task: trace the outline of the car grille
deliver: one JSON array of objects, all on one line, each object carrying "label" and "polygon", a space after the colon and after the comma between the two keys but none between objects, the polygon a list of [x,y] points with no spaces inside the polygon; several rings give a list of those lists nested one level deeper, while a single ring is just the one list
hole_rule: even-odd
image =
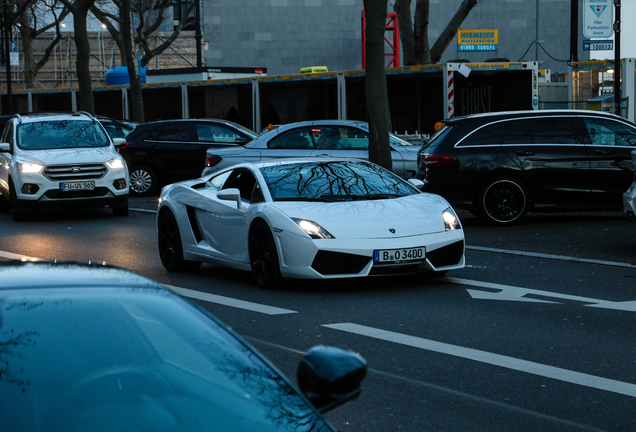
[{"label": "car grille", "polygon": [[443,247],[429,252],[427,250],[427,257],[433,266],[437,268],[446,266],[459,264],[464,254],[464,241],[459,241]]},{"label": "car grille", "polygon": [[52,181],[78,181],[100,179],[106,174],[107,170],[106,166],[102,164],[74,164],[70,165],[65,165],[47,166],[44,170],[44,176]]},{"label": "car grille", "polygon": [[359,274],[370,261],[372,258],[364,256],[320,250],[316,255],[312,264],[312,268],[323,275],[346,274]]}]

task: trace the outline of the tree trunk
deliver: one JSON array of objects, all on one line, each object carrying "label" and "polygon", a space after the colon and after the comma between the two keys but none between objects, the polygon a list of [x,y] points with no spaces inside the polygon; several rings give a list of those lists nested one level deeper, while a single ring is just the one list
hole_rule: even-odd
[{"label": "tree trunk", "polygon": [[132,33],[132,13],[130,0],[122,0],[122,7],[121,11],[122,21],[122,29],[121,31],[123,52],[128,71],[130,84],[131,94],[130,100],[132,113],[132,121],[142,123],[145,121],[140,74],[139,62],[137,61]]},{"label": "tree trunk", "polygon": [[433,63],[438,63],[447,47],[452,41],[457,33],[458,30],[470,11],[477,5],[478,0],[463,0],[460,6],[451,20],[436,41],[431,50],[430,58]]},{"label": "tree trunk", "polygon": [[94,100],[92,90],[92,83],[90,71],[90,45],[88,37],[87,24],[87,18],[88,10],[92,1],[84,1],[77,0],[72,10],[74,20],[75,36],[75,44],[77,49],[76,70],[79,84],[80,100],[79,107],[81,111],[86,111],[92,114],[95,114]]},{"label": "tree trunk", "polygon": [[429,14],[429,0],[417,0],[416,6],[414,28],[414,38],[415,42],[414,53],[417,64],[431,64],[431,57],[428,34]]},{"label": "tree trunk", "polygon": [[397,14],[398,24],[402,49],[402,61],[405,66],[409,66],[416,65],[415,50],[415,43],[413,29],[413,24],[411,12],[411,4],[412,0],[396,0],[394,6],[394,12]]},{"label": "tree trunk", "polygon": [[35,68],[33,52],[33,38],[28,34],[29,30],[22,26],[20,26],[20,30],[22,39],[22,47],[24,59],[24,70],[25,76],[24,81],[26,89],[33,89],[34,85],[35,79],[37,72]]},{"label": "tree trunk", "polygon": [[386,0],[364,0],[364,4],[366,20],[366,101],[369,126],[369,160],[387,169],[392,170],[391,150],[389,144],[390,119],[388,103],[388,95],[385,72],[384,37],[386,24],[387,6]]}]

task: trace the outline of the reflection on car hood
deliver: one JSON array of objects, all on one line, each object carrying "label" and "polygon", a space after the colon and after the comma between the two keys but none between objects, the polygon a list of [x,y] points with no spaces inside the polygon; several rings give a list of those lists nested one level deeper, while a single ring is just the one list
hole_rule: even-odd
[{"label": "reflection on car hood", "polygon": [[60,164],[67,165],[81,163],[103,163],[113,158],[117,155],[110,146],[108,147],[74,148],[70,148],[46,150],[21,151],[21,159],[28,159],[29,162],[38,163],[45,165],[56,165]]},{"label": "reflection on car hood", "polygon": [[[432,194],[417,194],[411,196],[394,199],[388,199],[365,201],[352,201],[328,203],[304,202],[275,202],[271,204],[290,217],[310,220],[319,224],[337,239],[386,238],[394,238],[440,232],[445,230],[442,213],[449,205],[443,198]],[[391,233],[391,229],[395,229],[395,233]]]}]

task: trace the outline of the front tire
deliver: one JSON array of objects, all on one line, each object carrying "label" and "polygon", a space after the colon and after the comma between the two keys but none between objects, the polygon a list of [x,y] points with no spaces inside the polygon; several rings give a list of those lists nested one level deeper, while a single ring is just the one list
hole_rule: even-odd
[{"label": "front tire", "polygon": [[481,188],[479,192],[477,205],[479,216],[490,224],[499,226],[510,225],[517,223],[525,217],[528,211],[530,204],[528,191],[525,185],[520,181],[512,177],[504,176],[493,178]]},{"label": "front tire", "polygon": [[140,165],[132,168],[129,176],[130,182],[130,194],[137,196],[148,196],[154,194],[158,187],[158,180],[153,170],[145,166]]},{"label": "front tire", "polygon": [[251,267],[253,276],[257,284],[261,287],[267,289],[277,288],[282,282],[282,278],[275,240],[269,227],[265,222],[257,222],[250,232],[249,237],[249,254]]},{"label": "front tire", "polygon": [[183,258],[183,247],[179,230],[178,224],[175,217],[171,211],[167,210],[161,213],[158,222],[158,246],[160,258],[163,265],[168,271],[174,272],[193,271],[197,269],[201,266],[202,262],[188,261]]}]

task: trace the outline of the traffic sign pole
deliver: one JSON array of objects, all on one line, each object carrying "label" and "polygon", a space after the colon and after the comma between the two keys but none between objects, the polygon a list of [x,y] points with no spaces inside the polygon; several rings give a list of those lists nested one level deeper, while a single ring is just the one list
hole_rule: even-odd
[{"label": "traffic sign pole", "polygon": [[9,19],[7,8],[7,3],[5,0],[3,9],[4,19],[4,29],[3,29],[5,37],[4,40],[5,44],[6,62],[7,85],[8,107],[8,114],[13,114],[13,103],[12,99],[11,78],[11,70],[9,58],[9,39],[11,35]]},{"label": "traffic sign pole", "polygon": [[615,64],[614,83],[615,105],[615,113],[621,117],[621,86],[620,82],[621,76],[621,62],[620,51],[621,29],[621,0],[614,0],[615,12],[614,31],[616,44],[615,45]]}]

